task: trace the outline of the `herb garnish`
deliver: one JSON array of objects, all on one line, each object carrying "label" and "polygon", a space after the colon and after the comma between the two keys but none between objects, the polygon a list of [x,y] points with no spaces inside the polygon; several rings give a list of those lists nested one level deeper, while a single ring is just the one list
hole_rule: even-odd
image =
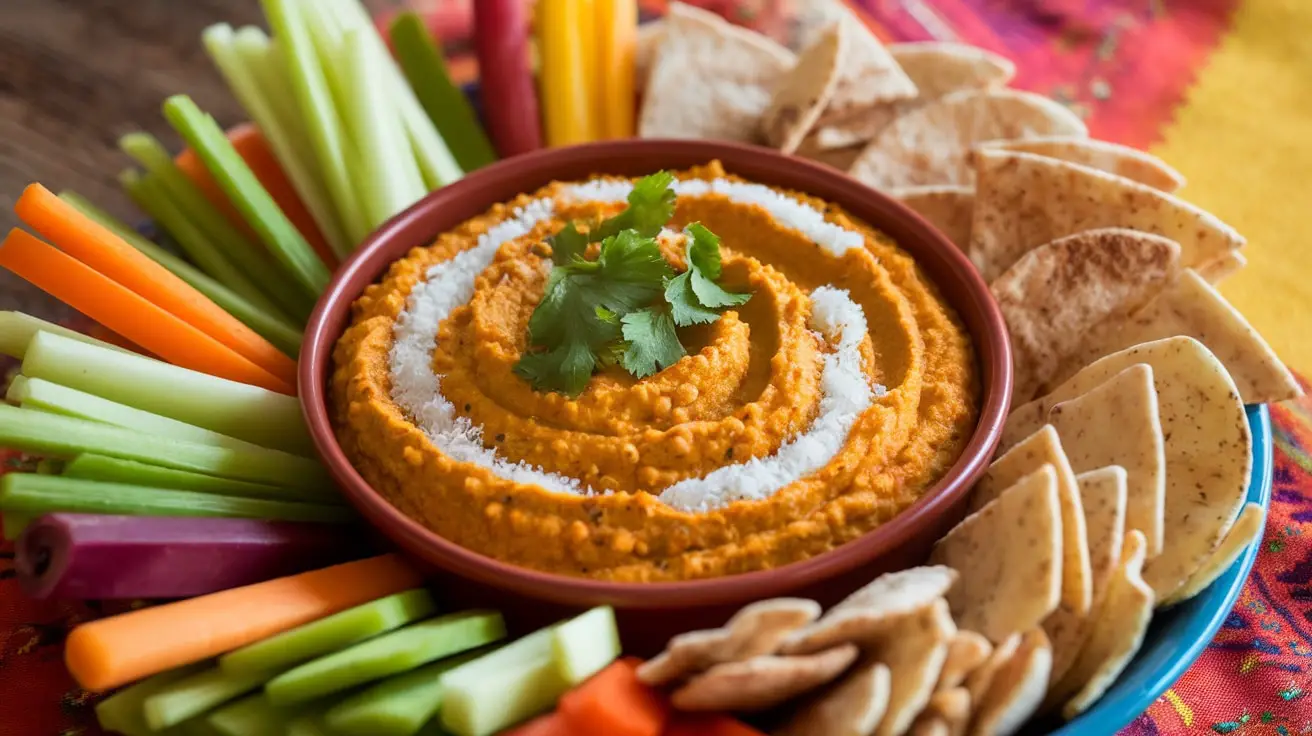
[{"label": "herb garnish", "polygon": [[[745,304],[751,294],[729,292],[717,283],[721,275],[720,239],[698,222],[685,227],[688,269],[679,275],[662,257],[656,237],[674,214],[673,175],[661,171],[637,182],[628,198],[628,207],[617,215],[580,231],[572,221],[550,239],[553,263],[543,298],[529,319],[529,350],[516,365],[515,372],[538,389],[578,396],[598,366],[620,365],[635,377],[643,378],[673,364],[686,354],[675,328],[713,322],[724,308]],[[600,243],[597,260],[587,260],[585,254],[592,243]]]}]

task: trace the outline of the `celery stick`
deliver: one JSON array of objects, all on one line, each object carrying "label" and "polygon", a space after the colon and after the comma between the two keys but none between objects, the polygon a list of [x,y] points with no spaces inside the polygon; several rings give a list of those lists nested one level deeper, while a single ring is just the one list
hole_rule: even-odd
[{"label": "celery stick", "polygon": [[25,407],[103,423],[134,430],[149,435],[223,447],[259,451],[264,449],[250,443],[209,430],[111,401],[101,397],[38,378],[26,378],[20,383],[12,384],[6,398]]},{"label": "celery stick", "polygon": [[219,24],[206,29],[202,37],[210,57],[243,107],[260,129],[319,229],[336,253],[349,253],[353,245],[344,232],[322,178],[294,99],[287,97],[285,90],[291,85],[285,74],[286,64],[261,28],[248,27],[236,32],[227,24]]},{"label": "celery stick", "polygon": [[152,729],[161,730],[183,722],[257,688],[268,679],[268,673],[233,675],[213,667],[166,685],[159,691],[145,698],[143,708],[146,722]]},{"label": "celery stick", "polygon": [[141,681],[117,692],[101,701],[95,708],[96,717],[102,729],[131,736],[151,736],[155,731],[146,723],[143,708],[145,700],[165,688],[183,679],[206,669],[206,663],[199,663],[168,671]]},{"label": "celery stick", "polygon": [[494,162],[497,156],[467,97],[452,81],[441,51],[421,17],[416,12],[403,12],[392,21],[389,32],[395,54],[404,74],[421,105],[450,149],[461,169],[472,171]]},{"label": "celery stick", "polygon": [[440,717],[443,726],[457,736],[487,736],[550,709],[569,686],[553,660],[552,646],[553,628],[549,627],[529,635],[487,655],[447,672],[441,679],[445,691]]},{"label": "celery stick", "polygon": [[9,541],[15,541],[31,521],[36,518],[36,514],[6,511],[0,514],[0,523],[2,527],[3,538]]},{"label": "celery stick", "polygon": [[305,701],[412,669],[421,665],[498,640],[506,634],[500,613],[484,611],[469,611],[440,617],[409,626],[306,663],[271,680],[266,687],[266,692],[274,703],[289,704]]},{"label": "celery stick", "polygon": [[264,447],[275,448],[308,456],[314,453],[297,398],[258,387],[212,376],[129,353],[111,350],[42,331],[32,338],[23,361],[22,373],[33,378],[41,378],[149,412],[201,427]]},{"label": "celery stick", "polygon": [[136,354],[124,348],[97,339],[62,326],[17,311],[0,311],[0,353],[20,360],[24,358],[30,342],[37,333],[43,331],[83,343],[130,355]]},{"label": "celery stick", "polygon": [[599,606],[554,627],[552,636],[553,658],[560,674],[571,686],[580,684],[604,668],[617,658],[622,650],[613,609],[609,606]]},{"label": "celery stick", "polygon": [[202,110],[187,95],[174,95],[164,102],[164,114],[172,126],[205,163],[215,180],[277,262],[310,297],[317,298],[330,279],[330,272],[293,223],[289,220],[232,145],[217,122]]},{"label": "celery stick", "polygon": [[64,465],[62,476],[71,478],[214,494],[216,495],[275,500],[304,501],[325,504],[343,504],[342,500],[332,487],[311,490],[289,488],[230,479],[93,454],[80,454]]},{"label": "celery stick", "polygon": [[14,405],[19,405],[27,395],[27,389],[29,378],[20,374],[12,376],[5,394],[5,400]]},{"label": "celery stick", "polygon": [[443,690],[440,678],[444,673],[482,655],[481,650],[454,657],[450,657],[380,682],[357,694],[351,696],[334,706],[326,713],[325,720],[332,732],[346,736],[411,736],[418,733],[436,714],[441,706]]},{"label": "celery stick", "polygon": [[201,230],[227,260],[255,283],[263,294],[281,307],[286,313],[303,320],[308,313],[307,298],[297,291],[288,289],[288,281],[260,246],[254,243],[208,199],[199,187],[177,166],[172,157],[159,141],[149,134],[139,132],[125,135],[118,140],[120,148],[145,168],[159,183],[162,189],[194,225]]},{"label": "celery stick", "polygon": [[226,671],[235,673],[276,672],[345,648],[432,614],[437,609],[431,595],[426,590],[416,589],[392,595],[352,608],[252,644],[224,655],[219,660],[219,666]]},{"label": "celery stick", "polygon": [[262,292],[258,286],[224,254],[223,250],[200,221],[193,219],[158,177],[133,170],[125,170],[118,175],[120,182],[134,203],[175,240],[188,257],[209,275],[242,297],[282,319],[287,317],[284,311]]},{"label": "celery stick", "polygon": [[348,103],[345,107],[345,115],[354,141],[358,164],[356,168],[364,184],[360,187],[364,209],[371,229],[376,228],[423,197],[426,192],[405,133],[388,99],[384,68],[364,39],[365,34],[374,32],[355,29],[348,32],[343,40],[342,55],[347,71]]},{"label": "celery stick", "polygon": [[303,716],[290,723],[285,736],[339,736],[330,730],[320,714]]},{"label": "celery stick", "polygon": [[34,515],[56,512],[147,516],[246,518],[274,521],[295,521],[333,523],[350,521],[354,517],[349,509],[339,506],[254,499],[85,480],[31,473],[10,473],[0,478],[0,511]]},{"label": "celery stick", "polygon": [[88,452],[172,468],[237,479],[301,489],[315,490],[327,487],[330,481],[325,469],[315,461],[274,450],[247,450],[212,446],[168,438],[149,436],[136,431],[76,418],[0,405],[0,445],[36,454],[69,457]]},{"label": "celery stick", "polygon": [[255,693],[211,712],[205,719],[212,729],[223,736],[285,736],[294,721],[304,717],[311,717],[322,709],[313,704],[300,705],[284,708],[273,705],[263,693]]},{"label": "celery stick", "polygon": [[80,195],[64,190],[59,197],[93,220],[115,233],[126,242],[174,274],[292,357],[298,356],[303,333],[280,315],[276,307],[260,295],[261,306],[255,301],[247,299],[164,248],[156,244]]},{"label": "celery stick", "polygon": [[[347,165],[346,151],[348,145],[338,112],[333,103],[305,18],[305,12],[320,12],[318,7],[307,7],[298,0],[261,0],[266,16],[287,63],[288,77],[319,166],[319,172],[326,183],[351,249],[364,240],[368,233]],[[348,250],[338,254],[344,256],[350,254]]]}]

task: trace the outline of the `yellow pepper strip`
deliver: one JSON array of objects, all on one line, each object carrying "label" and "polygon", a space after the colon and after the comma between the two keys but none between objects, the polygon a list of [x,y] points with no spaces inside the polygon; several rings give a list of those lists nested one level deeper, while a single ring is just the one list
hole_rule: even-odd
[{"label": "yellow pepper strip", "polygon": [[637,0],[595,0],[597,5],[600,56],[599,67],[601,82],[598,98],[600,114],[600,137],[606,139],[628,138],[634,136],[635,94],[635,63],[638,13]]},{"label": "yellow pepper strip", "polygon": [[541,58],[541,87],[547,145],[554,147],[586,142],[593,139],[591,122],[591,101],[585,81],[586,46],[594,40],[583,36],[587,25],[581,16],[585,0],[540,0],[537,7],[538,41]]}]

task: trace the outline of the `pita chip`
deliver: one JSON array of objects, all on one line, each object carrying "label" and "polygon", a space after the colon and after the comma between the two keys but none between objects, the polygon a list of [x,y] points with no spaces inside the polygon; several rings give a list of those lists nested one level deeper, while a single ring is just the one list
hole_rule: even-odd
[{"label": "pita chip", "polygon": [[1015,76],[1016,67],[1009,59],[983,49],[965,44],[946,42],[912,42],[888,45],[888,51],[918,89],[920,100],[930,100],[963,90],[979,90],[1003,87]]},{"label": "pita chip", "polygon": [[968,248],[974,198],[974,188],[958,185],[942,185],[907,188],[896,190],[890,194],[916,212],[944,234],[953,244],[964,250]]},{"label": "pita chip", "polygon": [[920,734],[927,736],[934,734],[941,736],[958,736],[965,733],[971,717],[971,701],[969,693],[963,686],[935,692],[922,712],[917,716],[908,733],[913,736]]},{"label": "pita chip", "polygon": [[1228,570],[1250,544],[1261,539],[1265,524],[1265,510],[1259,503],[1247,503],[1221,543],[1198,571],[1179,589],[1168,598],[1161,601],[1162,606],[1172,605],[1191,598],[1212,584],[1217,578]]},{"label": "pita chip", "polygon": [[971,149],[980,142],[1000,138],[1018,138],[1042,135],[1088,135],[1084,123],[1066,107],[1048,98],[1032,93],[1013,90],[980,91],[968,90],[948,95],[902,115],[880,131],[852,167],[851,174],[862,182],[880,189],[949,184],[969,185],[974,182],[975,174],[967,159]]},{"label": "pita chip", "polygon": [[840,24],[833,24],[815,42],[801,53],[795,66],[783,78],[761,120],[762,135],[769,144],[784,153],[792,153],[796,151],[834,94],[839,77],[840,61],[854,31]]},{"label": "pita chip", "polygon": [[993,648],[990,642],[980,634],[971,631],[959,630],[950,642],[947,656],[935,688],[938,691],[950,690],[964,684],[968,675],[984,664],[992,653]]},{"label": "pita chip", "polygon": [[940,600],[917,613],[904,618],[870,650],[870,657],[888,666],[892,677],[892,682],[888,707],[883,718],[874,732],[875,736],[896,736],[906,733],[916,717],[926,706],[930,700],[948,652],[949,644],[957,630],[945,601]]},{"label": "pita chip", "polygon": [[[1241,399],[1248,404],[1277,402],[1302,396],[1303,391],[1292,373],[1276,355],[1270,346],[1242,315],[1213,287],[1194,271],[1188,270],[1172,285],[1131,318],[1109,321],[1085,338],[1089,347],[1068,360],[1068,364],[1086,364],[1099,357],[1133,345],[1173,336],[1188,336],[1199,340],[1221,361],[1238,387]],[[1056,376],[1073,372],[1068,368]]]},{"label": "pita chip", "polygon": [[815,736],[820,733],[829,736],[870,736],[884,717],[888,707],[892,688],[891,668],[880,662],[871,660],[858,665],[836,685],[809,701],[788,720],[783,727],[775,731],[776,736]]},{"label": "pita chip", "polygon": [[1077,615],[1087,615],[1092,598],[1085,519],[1073,472],[1056,430],[1050,426],[1046,426],[1012,448],[992,463],[973,491],[971,509],[978,510],[994,500],[999,494],[1047,464],[1055,470],[1061,515],[1062,545],[1062,583],[1061,608]]},{"label": "pita chip", "polygon": [[1072,467],[1077,474],[1115,464],[1121,465],[1127,472],[1126,525],[1144,532],[1149,556],[1155,556],[1162,551],[1165,539],[1166,469],[1165,443],[1153,370],[1148,364],[1138,364],[1129,367],[1080,396],[1054,405],[1048,415],[1048,420],[1061,438]]},{"label": "pita chip", "polygon": [[639,137],[695,138],[746,141],[757,141],[760,118],[770,104],[773,90],[778,81],[796,63],[793,54],[765,36],[731,24],[713,13],[680,3],[672,3],[664,21],[663,40],[656,55],[649,78],[638,125]]},{"label": "pita chip", "polygon": [[994,501],[961,522],[935,545],[929,562],[954,568],[961,574],[958,583],[947,596],[960,627],[979,632],[996,644],[1012,633],[1037,627],[1061,602],[1062,537],[1057,472],[1047,464],[1001,493]]},{"label": "pita chip", "polygon": [[864,148],[863,143],[852,146],[828,149],[823,148],[816,143],[816,137],[812,135],[804,139],[795,154],[799,157],[819,162],[844,172],[848,170]]},{"label": "pita chip", "polygon": [[[1152,367],[1163,439],[1166,484],[1164,528],[1171,530],[1160,554],[1145,565],[1143,576],[1160,600],[1168,599],[1202,566],[1228,530],[1246,497],[1252,462],[1252,439],[1244,408],[1232,379],[1218,359],[1199,341],[1181,336],[1138,345],[1099,359],[1070,378],[1049,395],[1013,410],[1004,429],[1004,446],[1010,437],[1022,437],[1043,424],[1052,406],[1083,394],[1134,364],[1145,363]],[[1073,463],[1075,454],[1065,442]]]},{"label": "pita chip", "polygon": [[849,642],[865,643],[896,625],[907,616],[927,608],[946,595],[958,578],[957,571],[945,566],[924,566],[883,574],[830,609],[818,621],[793,631],[782,643],[780,650],[786,654],[811,653]]},{"label": "pita chip", "polygon": [[1180,265],[1190,269],[1243,246],[1244,238],[1218,218],[1178,198],[1142,184],[1089,167],[1034,154],[985,148],[975,151],[976,197],[969,255],[987,282],[995,279],[1030,250],[1063,237],[1088,230],[1104,228],[1124,228],[1161,235],[1181,245]]},{"label": "pita chip", "polygon": [[982,143],[979,147],[1000,150],[1025,152],[1063,160],[1108,172],[1169,193],[1179,190],[1186,183],[1183,175],[1155,156],[1128,146],[1081,137],[1061,136],[1047,136],[1038,138],[990,141]]},{"label": "pita chip", "polygon": [[836,124],[846,128],[872,108],[916,97],[918,89],[868,27],[848,9],[843,8],[840,13],[845,17],[835,22],[850,31],[850,42],[845,46],[840,75],[833,95],[816,126],[821,128],[831,127]]},{"label": "pita chip", "polygon": [[971,733],[1005,736],[1016,733],[1038,710],[1048,689],[1052,662],[1051,646],[1043,630],[1037,628],[1026,632],[1021,638],[1015,653],[998,668],[986,692],[975,705],[975,713],[971,728]]},{"label": "pita chip", "polygon": [[654,61],[664,40],[664,22],[660,20],[640,24],[637,31],[635,53],[635,92],[642,94],[646,88],[648,78],[654,65]]},{"label": "pita chip", "polygon": [[1013,402],[1017,405],[1033,399],[1073,357],[1080,355],[1089,341],[1089,334],[1096,326],[1111,321],[1123,321],[1162,291],[1179,273],[1180,246],[1163,237],[1117,227],[1082,232],[1048,243],[1026,253],[989,286],[1006,320],[1013,350],[1014,382]]},{"label": "pita chip", "polygon": [[1151,619],[1155,599],[1152,591],[1140,575],[1145,549],[1142,535],[1135,529],[1126,534],[1121,564],[1116,575],[1112,578],[1088,640],[1078,656],[1076,663],[1049,696],[1049,704],[1066,700],[1061,712],[1068,719],[1076,717],[1101,697],[1129,663],[1140,647]]},{"label": "pita chip", "polygon": [[671,702],[675,708],[684,711],[727,711],[750,712],[773,708],[836,679],[856,660],[859,651],[855,645],[846,644],[819,653],[793,656],[762,655],[740,661],[718,664],[693,678],[672,693]]},{"label": "pita chip", "polygon": [[1020,645],[1021,639],[1021,633],[1013,633],[996,645],[987,660],[967,676],[965,685],[971,697],[973,704],[978,704],[985,696],[999,670],[1014,656]]},{"label": "pita chip", "polygon": [[1215,286],[1244,268],[1247,264],[1247,258],[1239,251],[1230,251],[1209,262],[1202,265],[1197,268],[1198,273],[1209,283]]}]

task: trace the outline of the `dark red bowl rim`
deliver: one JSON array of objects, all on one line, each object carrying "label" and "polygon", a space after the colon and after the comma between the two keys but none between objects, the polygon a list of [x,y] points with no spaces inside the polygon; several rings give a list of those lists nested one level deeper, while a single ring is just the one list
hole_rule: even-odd
[{"label": "dark red bowl rim", "polygon": [[[465,578],[529,597],[578,606],[605,603],[632,608],[665,608],[720,605],[785,594],[842,574],[875,559],[913,538],[954,505],[984,471],[1000,438],[1012,391],[1011,353],[1004,319],[986,284],[959,248],[921,217],[897,201],[830,168],[760,147],[726,142],[683,140],[624,140],[544,150],[498,162],[434,192],[383,225],[338,270],[309,319],[299,362],[299,397],[315,447],[351,503],[390,539],[419,557]],[[656,583],[621,583],[547,573],[495,560],[444,539],[403,514],[369,486],[344,455],[331,426],[326,387],[334,345],[348,324],[352,302],[412,247],[429,244],[437,234],[523,192],[535,190],[553,180],[580,180],[594,174],[644,175],[658,168],[682,169],[719,159],[728,171],[750,180],[805,192],[841,206],[893,238],[916,259],[962,317],[972,337],[981,373],[982,403],[980,419],[962,455],[945,476],[904,512],[862,537],[829,552],[778,568],[712,579]]]}]

